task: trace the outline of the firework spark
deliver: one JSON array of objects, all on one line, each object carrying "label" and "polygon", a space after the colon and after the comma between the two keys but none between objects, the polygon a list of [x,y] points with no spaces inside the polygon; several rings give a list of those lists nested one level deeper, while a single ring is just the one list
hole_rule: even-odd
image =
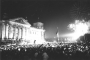
[{"label": "firework spark", "polygon": [[66,36],[73,38],[70,40],[74,41],[78,41],[76,40],[80,38],[78,37],[85,35],[87,32],[88,34],[89,29],[89,25],[87,24],[90,22],[85,22],[83,19],[82,21],[76,20],[75,23],[69,24],[68,28],[69,26],[69,29],[73,31],[73,33],[63,35]]}]

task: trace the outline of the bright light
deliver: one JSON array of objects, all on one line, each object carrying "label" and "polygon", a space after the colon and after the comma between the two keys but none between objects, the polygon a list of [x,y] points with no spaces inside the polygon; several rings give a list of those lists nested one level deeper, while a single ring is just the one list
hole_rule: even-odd
[{"label": "bright light", "polygon": [[79,37],[84,35],[84,34],[88,33],[89,29],[89,27],[87,23],[87,21],[86,23],[83,19],[82,21],[76,20],[75,23],[71,24],[69,24],[70,31],[71,30],[74,32],[69,34],[63,35],[66,36],[73,38],[72,39],[72,41],[76,41]]}]

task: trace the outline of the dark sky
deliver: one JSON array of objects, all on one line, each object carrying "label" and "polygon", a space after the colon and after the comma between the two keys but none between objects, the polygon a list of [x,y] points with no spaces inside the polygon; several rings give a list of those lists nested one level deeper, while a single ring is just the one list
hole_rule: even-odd
[{"label": "dark sky", "polygon": [[20,17],[26,18],[26,16],[30,24],[34,24],[32,23],[37,22],[39,21],[43,23],[44,23],[44,27],[46,30],[46,37],[54,37],[56,34],[57,29],[56,29],[58,26],[60,34],[64,34],[70,32],[67,28],[68,24],[72,23],[73,22],[75,21],[73,20],[80,18],[78,17],[85,19],[90,19],[87,17],[90,17],[89,14],[90,16],[90,2],[88,1],[2,1],[1,4],[1,16],[3,20],[5,15],[7,19],[13,18]]}]

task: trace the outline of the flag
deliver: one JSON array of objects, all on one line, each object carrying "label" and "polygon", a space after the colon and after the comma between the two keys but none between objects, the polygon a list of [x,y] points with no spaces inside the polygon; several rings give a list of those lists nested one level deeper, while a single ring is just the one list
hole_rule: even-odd
[{"label": "flag", "polygon": [[59,33],[58,28],[57,26],[57,32],[56,33],[57,37],[59,37]]}]

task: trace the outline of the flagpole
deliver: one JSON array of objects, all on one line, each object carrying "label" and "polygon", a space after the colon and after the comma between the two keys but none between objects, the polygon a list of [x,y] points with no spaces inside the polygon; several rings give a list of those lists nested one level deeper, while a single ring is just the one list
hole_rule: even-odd
[{"label": "flagpole", "polygon": [[59,42],[59,35],[58,26],[57,28],[57,32],[56,32],[58,40],[57,42]]}]

